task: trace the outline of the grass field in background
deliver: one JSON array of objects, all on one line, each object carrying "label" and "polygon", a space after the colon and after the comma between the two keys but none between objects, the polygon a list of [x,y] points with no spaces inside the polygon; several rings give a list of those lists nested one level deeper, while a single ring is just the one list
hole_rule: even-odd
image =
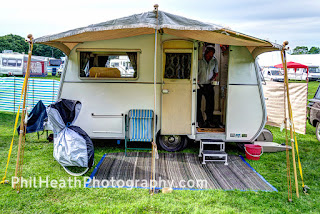
[{"label": "grass field in background", "polygon": [[[286,152],[264,153],[259,161],[248,161],[262,176],[280,192],[268,192],[208,190],[197,191],[185,190],[177,190],[170,194],[157,194],[150,197],[148,190],[138,189],[122,189],[110,188],[106,189],[84,188],[63,188],[59,189],[49,188],[25,188],[18,194],[8,185],[0,185],[0,213],[7,213],[90,213],[112,213],[121,212],[138,213],[142,212],[163,213],[187,213],[191,212],[202,213],[256,213],[260,212],[271,213],[320,213],[320,145],[315,136],[315,128],[308,124],[306,135],[298,134],[299,152],[303,169],[305,183],[311,188],[310,195],[302,194],[301,181],[299,176],[300,199],[297,199],[294,194],[292,203],[287,202]],[[53,150],[53,144],[46,141],[44,133],[38,141],[36,134],[28,134],[25,150],[23,172],[23,177],[27,178],[35,176],[50,177],[50,179],[68,179],[68,175],[52,156]],[[15,114],[0,112],[0,179],[4,174],[8,152],[11,141]],[[123,141],[119,146],[115,141],[95,141],[95,163],[97,163],[105,153],[124,151]],[[9,180],[14,174],[18,137],[15,137],[13,151],[7,177]],[[268,127],[274,135],[274,141],[278,143],[285,143],[284,133],[280,132],[278,128]],[[235,144],[231,143],[225,147],[228,153],[245,155]],[[309,86],[309,98],[312,98],[319,83],[313,81]],[[184,152],[197,153],[199,148],[198,144],[190,144]],[[87,173],[88,177],[93,169]]]},{"label": "grass field in background", "polygon": [[60,76],[52,76],[50,75],[49,77],[49,75],[45,77],[29,77],[32,79],[51,79],[55,80],[60,81]]}]

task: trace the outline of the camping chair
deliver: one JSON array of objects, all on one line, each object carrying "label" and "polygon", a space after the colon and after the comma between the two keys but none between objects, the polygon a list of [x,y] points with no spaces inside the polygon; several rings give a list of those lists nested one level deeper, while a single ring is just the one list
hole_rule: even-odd
[{"label": "camping chair", "polygon": [[136,109],[131,109],[125,117],[125,154],[127,157],[127,150],[151,150],[151,148],[128,148],[128,142],[152,142],[153,140],[153,120],[154,114],[152,110]]}]

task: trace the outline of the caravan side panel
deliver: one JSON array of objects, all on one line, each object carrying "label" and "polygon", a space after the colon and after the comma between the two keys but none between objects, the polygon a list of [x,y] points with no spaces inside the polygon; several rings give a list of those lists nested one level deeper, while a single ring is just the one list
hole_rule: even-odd
[{"label": "caravan side panel", "polygon": [[261,89],[261,84],[255,67],[255,63],[253,57],[246,47],[230,46],[230,54],[228,80],[228,96],[227,100],[226,129],[226,141],[239,142],[252,142],[254,139],[264,126],[266,119],[266,113],[264,105],[264,101]]},{"label": "caravan side panel", "polygon": [[[154,103],[153,88],[153,84],[139,84],[117,83],[65,83],[62,95],[63,98],[78,100],[82,103],[82,108],[75,124],[85,130],[91,138],[111,138],[120,139],[125,137],[124,129],[125,123],[125,116],[130,109],[153,109]],[[158,101],[158,109],[160,109],[160,98]],[[160,93],[160,85],[158,85],[158,90]]]},{"label": "caravan side panel", "polygon": [[[71,51],[65,75],[61,84],[60,98],[72,99],[81,101],[82,107],[78,118],[75,124],[79,126],[88,133],[91,138],[116,139],[123,139],[125,136],[125,116],[130,109],[154,109],[154,103],[153,67],[154,55],[154,35],[145,35],[133,37],[101,41],[87,42],[78,45]],[[138,79],[92,79],[80,78],[79,73],[79,55],[78,48],[83,48],[126,49],[137,49],[141,50],[138,59]],[[157,109],[156,114],[160,119],[160,110],[161,76],[161,72],[158,72],[157,97]],[[161,56],[161,50],[158,46],[158,61],[160,62]],[[159,119],[157,128],[159,129],[160,125]]]}]

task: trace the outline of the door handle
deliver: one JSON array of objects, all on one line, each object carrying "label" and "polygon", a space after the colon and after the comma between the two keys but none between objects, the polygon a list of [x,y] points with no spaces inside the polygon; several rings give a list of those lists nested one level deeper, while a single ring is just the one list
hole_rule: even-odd
[{"label": "door handle", "polygon": [[169,90],[167,89],[163,89],[162,92],[164,94],[168,94],[169,92]]}]

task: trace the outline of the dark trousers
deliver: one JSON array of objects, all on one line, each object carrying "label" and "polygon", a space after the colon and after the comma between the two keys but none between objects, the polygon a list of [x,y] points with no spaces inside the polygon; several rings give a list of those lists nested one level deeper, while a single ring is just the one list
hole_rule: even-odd
[{"label": "dark trousers", "polygon": [[209,122],[213,122],[214,101],[214,87],[210,84],[205,84],[201,86],[199,84],[200,89],[197,90],[197,119],[198,123],[202,123],[204,122],[201,110],[202,96],[204,96],[206,101],[206,107],[205,111],[208,123]]}]

